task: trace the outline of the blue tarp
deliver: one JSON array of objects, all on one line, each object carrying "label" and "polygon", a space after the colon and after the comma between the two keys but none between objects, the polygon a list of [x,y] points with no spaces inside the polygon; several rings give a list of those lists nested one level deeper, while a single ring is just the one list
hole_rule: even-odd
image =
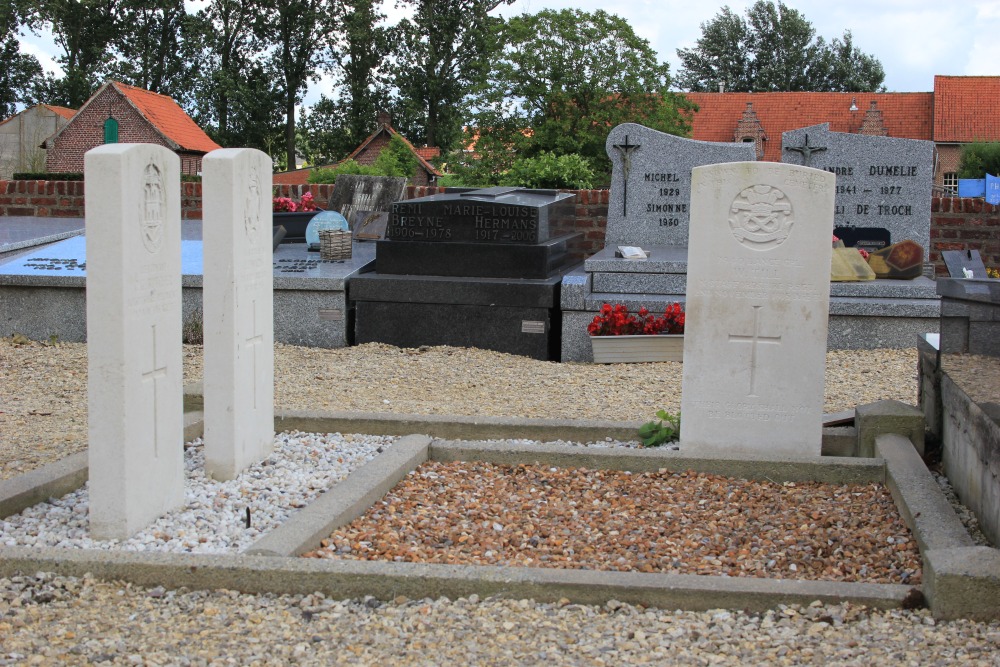
[{"label": "blue tarp", "polygon": [[958,179],[958,197],[971,198],[984,197],[986,184],[985,179]]},{"label": "blue tarp", "polygon": [[994,176],[990,174],[986,174],[985,185],[985,196],[986,202],[995,205],[1000,203],[1000,177]]}]

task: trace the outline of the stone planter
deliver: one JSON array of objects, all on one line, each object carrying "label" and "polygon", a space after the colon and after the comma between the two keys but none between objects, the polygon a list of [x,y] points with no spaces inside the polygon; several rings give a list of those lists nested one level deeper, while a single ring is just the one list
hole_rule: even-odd
[{"label": "stone planter", "polygon": [[284,226],[286,230],[285,240],[301,242],[305,240],[305,231],[308,224],[315,215],[322,211],[322,209],[318,209],[314,211],[298,212],[272,212],[273,219],[272,223],[273,227]]},{"label": "stone planter", "polygon": [[639,363],[644,362],[683,361],[683,334],[679,335],[632,335],[610,336],[591,336],[594,363]]}]

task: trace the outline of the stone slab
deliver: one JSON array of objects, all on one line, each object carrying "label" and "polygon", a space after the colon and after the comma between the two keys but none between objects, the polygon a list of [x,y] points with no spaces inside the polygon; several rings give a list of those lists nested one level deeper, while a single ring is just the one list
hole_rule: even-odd
[{"label": "stone slab", "polygon": [[892,244],[909,238],[928,250],[930,246],[930,212],[934,162],[934,143],[929,141],[866,135],[830,131],[827,123],[782,133],[782,159],[784,163],[809,166],[836,174],[836,201],[833,227],[883,228],[889,231]]},{"label": "stone slab", "polygon": [[82,234],[84,230],[84,218],[55,218],[20,216],[0,217],[0,257],[15,251],[47,244]]},{"label": "stone slab", "polygon": [[877,456],[875,445],[878,436],[889,433],[901,435],[909,440],[920,456],[924,455],[924,434],[925,426],[922,412],[916,407],[893,400],[884,400],[873,403],[857,406],[855,422],[859,435],[859,455],[863,457]]},{"label": "stone slab", "polygon": [[938,619],[949,620],[964,618],[980,621],[993,621],[1000,617],[1000,551],[987,547],[986,546],[930,550],[923,554],[925,582],[923,588],[933,616]]},{"label": "stone slab", "polygon": [[687,270],[687,258],[688,250],[686,246],[670,246],[642,245],[643,249],[647,251],[648,256],[647,260],[628,260],[614,257],[618,246],[609,245],[585,260],[584,267],[587,272],[594,273],[604,272],[615,273],[635,272],[640,273],[672,273],[685,274]]},{"label": "stone slab", "polygon": [[354,302],[365,301],[518,307],[533,308],[551,308],[558,307],[560,276],[542,280],[525,280],[494,278],[464,278],[433,276],[402,276],[377,273],[368,273],[356,277],[351,281],[350,296]]},{"label": "stone slab", "polygon": [[696,141],[663,133],[635,123],[624,123],[612,129],[606,142],[606,150],[613,164],[605,247],[620,245],[687,246],[690,222],[691,172],[694,167],[708,164],[756,160],[753,144]]},{"label": "stone slab", "polygon": [[515,278],[538,279],[548,278],[564,268],[570,256],[570,248],[583,237],[579,234],[558,236],[537,244],[527,245],[468,243],[453,243],[380,241],[376,243],[377,248],[376,271],[380,274],[458,276],[493,278]]},{"label": "stone slab", "polygon": [[355,340],[357,344],[379,342],[406,348],[425,346],[447,345],[459,347],[473,347],[520,355],[542,360],[559,360],[559,309],[512,306],[356,301]]},{"label": "stone slab", "polygon": [[205,254],[203,292],[205,407],[205,473],[218,480],[232,480],[248,466],[266,457],[273,448],[274,372],[273,260],[271,226],[268,222],[271,207],[270,184],[271,159],[265,153],[252,149],[219,149],[203,158],[204,216],[211,222],[203,228]]},{"label": "stone slab", "polygon": [[403,199],[405,195],[406,177],[365,176],[359,175],[341,175],[337,177],[335,188],[328,201],[327,209],[339,212],[351,223],[355,222],[355,214],[362,211],[389,211],[392,203]]},{"label": "stone slab", "polygon": [[637,294],[680,295],[685,293],[687,278],[685,274],[656,274],[634,273],[595,273],[592,277],[592,288],[595,293],[615,292],[620,293]]},{"label": "stone slab", "polygon": [[106,144],[87,152],[84,165],[88,188],[87,228],[91,243],[87,261],[87,338],[101,343],[88,346],[88,437],[90,533],[97,539],[124,539],[184,501],[181,321],[182,317],[180,193],[180,162],[176,154],[164,147],[146,144]]},{"label": "stone slab", "polygon": [[533,190],[510,187],[498,187],[464,192],[439,194],[393,203],[385,238],[394,241],[452,242],[499,244],[534,244],[543,242],[551,238],[556,230],[571,222],[575,213],[575,194],[548,190]]},{"label": "stone slab", "polygon": [[835,177],[823,171],[774,163],[738,163],[694,168],[692,180],[692,209],[683,376],[681,450],[694,453],[725,451],[809,456],[820,455],[829,297],[830,231],[832,223]]},{"label": "stone slab", "polygon": [[[971,249],[967,250],[946,250],[941,252],[941,258],[945,263],[951,278],[956,278],[961,279],[968,278],[987,279],[988,275],[979,250]],[[972,276],[966,276],[964,270],[972,271]]]}]

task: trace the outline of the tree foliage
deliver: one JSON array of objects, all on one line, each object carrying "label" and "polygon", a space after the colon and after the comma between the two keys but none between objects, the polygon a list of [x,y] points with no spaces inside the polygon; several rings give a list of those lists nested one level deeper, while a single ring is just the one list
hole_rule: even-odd
[{"label": "tree foliage", "polygon": [[882,89],[884,71],[878,60],[856,48],[850,31],[828,43],[816,33],[810,22],[798,11],[771,0],[758,0],[746,11],[746,19],[737,15],[726,5],[714,19],[701,25],[702,33],[694,48],[676,50],[682,64],[677,83],[682,89],[694,91],[716,91],[722,83],[727,91],[746,92],[810,91],[819,92],[844,91],[876,91]]},{"label": "tree foliage", "polygon": [[415,8],[414,15],[399,22],[394,53],[393,84],[398,92],[393,109],[396,127],[413,141],[431,146],[452,147],[461,136],[467,97],[488,66],[489,59],[495,48],[493,27],[501,20],[490,17],[488,12],[514,0],[403,0]]},{"label": "tree foliage", "polygon": [[967,179],[983,179],[987,173],[993,175],[1000,175],[1000,142],[976,142],[967,144],[962,147],[957,174],[959,178]]},{"label": "tree foliage", "polygon": [[549,10],[513,17],[500,28],[497,41],[505,46],[495,58],[487,80],[482,84],[474,101],[478,111],[474,118],[476,149],[491,166],[494,181],[513,164],[514,156],[533,157],[546,151],[555,155],[578,154],[587,159],[593,170],[606,180],[611,166],[604,147],[609,129],[625,121],[641,122],[660,131],[679,134],[688,130],[680,110],[689,104],[668,90],[670,83],[667,63],[660,63],[647,41],[637,37],[624,19],[600,10],[590,13],[569,9],[559,11]]},{"label": "tree foliage", "polygon": [[30,103],[34,100],[36,83],[43,75],[42,69],[37,59],[33,56],[19,52],[19,35],[22,28],[30,25],[30,15],[23,3],[12,0],[1,0],[0,5],[0,61],[3,65],[0,69],[0,120],[16,113],[17,105]]},{"label": "tree foliage", "polygon": [[339,175],[360,175],[405,177],[411,180],[415,174],[419,164],[418,160],[404,140],[395,134],[379,154],[372,165],[361,165],[353,159],[348,159],[333,167],[314,169],[307,179],[309,183],[334,183]]}]

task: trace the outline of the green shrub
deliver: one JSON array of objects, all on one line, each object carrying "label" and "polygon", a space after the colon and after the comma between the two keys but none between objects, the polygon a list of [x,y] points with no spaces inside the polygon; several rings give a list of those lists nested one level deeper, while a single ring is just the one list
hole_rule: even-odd
[{"label": "green shrub", "polygon": [[35,180],[58,181],[84,181],[84,173],[70,172],[17,172],[12,175],[12,180]]},{"label": "green shrub", "polygon": [[596,176],[589,162],[582,156],[574,153],[558,155],[544,151],[536,157],[522,158],[514,161],[511,167],[501,178],[501,184],[506,185],[545,189],[591,189],[596,181]]},{"label": "green shrub", "polygon": [[987,173],[994,175],[1000,175],[1000,142],[978,142],[967,144],[962,147],[958,170],[958,177],[965,179],[983,179]]}]

